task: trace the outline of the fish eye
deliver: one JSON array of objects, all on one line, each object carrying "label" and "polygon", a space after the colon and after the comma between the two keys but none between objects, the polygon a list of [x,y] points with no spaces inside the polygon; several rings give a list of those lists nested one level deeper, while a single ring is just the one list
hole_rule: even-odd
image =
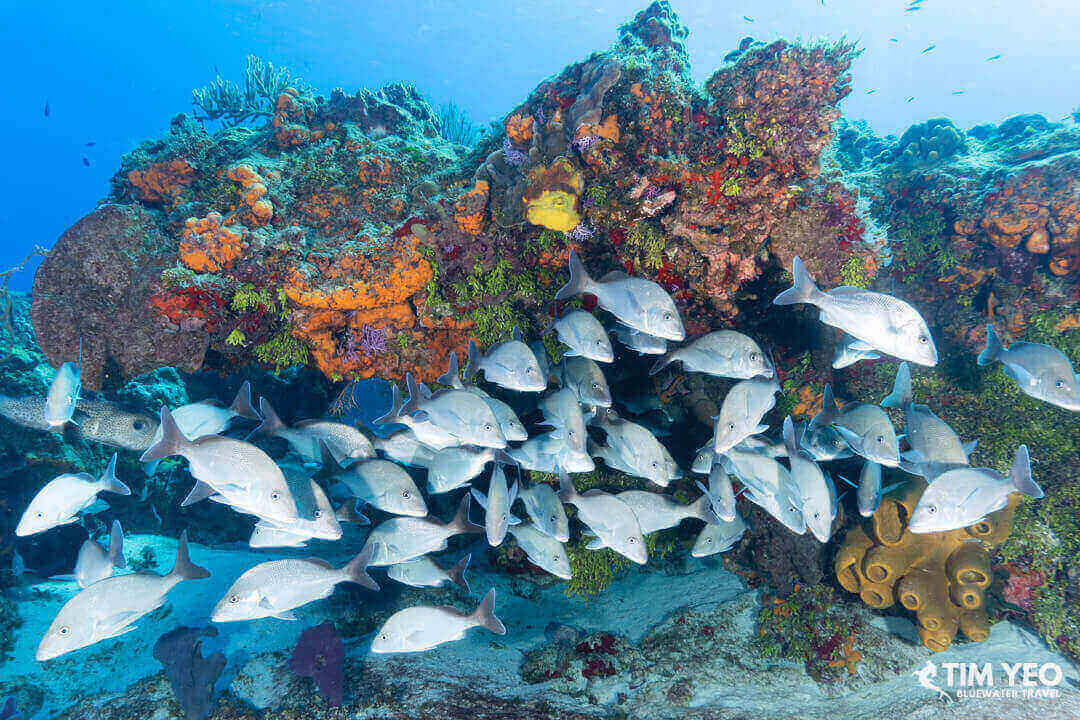
[{"label": "fish eye", "polygon": [[493,429],[491,424],[487,422],[484,426],[484,430],[489,432]]},{"label": "fish eye", "polygon": [[876,437],[876,442],[879,444],[883,444],[885,439],[883,435],[880,435]]},{"label": "fish eye", "polygon": [[665,312],[664,316],[664,320],[669,321],[671,320],[673,316],[670,312]]},{"label": "fish eye", "polygon": [[44,516],[42,512],[38,512],[37,511],[36,516],[38,519],[43,519]]},{"label": "fish eye", "polygon": [[930,514],[935,514],[937,509],[935,505],[928,505],[926,509],[929,515]]},{"label": "fish eye", "polygon": [[317,519],[322,517],[322,511],[320,510],[315,510],[314,513],[314,517]]},{"label": "fish eye", "polygon": [[133,423],[133,428],[138,431],[143,429],[145,427],[144,423],[140,420],[135,420]]},{"label": "fish eye", "polygon": [[276,491],[271,493],[271,499],[274,500],[278,500],[280,496],[279,492]]},{"label": "fish eye", "polygon": [[601,346],[603,345],[603,341],[601,339],[597,339],[596,342],[597,346]]},{"label": "fish eye", "polygon": [[924,344],[928,344],[929,338],[925,335],[920,335],[918,339],[920,343]]},{"label": "fish eye", "polygon": [[384,633],[380,635],[380,639],[384,641],[387,641],[389,638],[388,634]]},{"label": "fish eye", "polygon": [[235,594],[229,597],[229,602],[235,604],[239,602],[239,596]]},{"label": "fish eye", "polygon": [[599,383],[598,383],[594,381],[592,384],[592,388],[598,390],[599,388]]},{"label": "fish eye", "polygon": [[731,422],[733,423],[728,423],[728,426],[727,426],[729,430],[733,431],[737,428],[736,427],[735,423]]},{"label": "fish eye", "polygon": [[835,438],[837,439],[834,439],[833,443],[835,447],[841,447],[843,443],[841,439],[839,438]]},{"label": "fish eye", "polygon": [[707,544],[711,544],[713,541],[713,539],[711,538],[706,538],[706,542]]},{"label": "fish eye", "polygon": [[652,467],[655,468],[659,468],[659,463],[655,461],[652,462]]},{"label": "fish eye", "polygon": [[406,490],[402,491],[402,496],[404,499],[408,499],[412,496],[409,490]]},{"label": "fish eye", "polygon": [[629,544],[636,544],[636,538],[634,537],[629,537],[627,540]]},{"label": "fish eye", "polygon": [[568,430],[568,435],[572,437],[573,437],[575,433],[574,432],[573,430]]},{"label": "fish eye", "polygon": [[1055,384],[1057,388],[1062,388],[1066,385],[1063,379],[1058,379]]},{"label": "fish eye", "polygon": [[550,521],[554,523],[558,519],[554,515],[550,517]]},{"label": "fish eye", "polygon": [[62,626],[64,627],[59,628],[58,633],[61,635],[67,635],[70,629],[66,626]]},{"label": "fish eye", "polygon": [[526,373],[529,374],[534,374],[535,370],[531,367],[527,367],[526,369]]}]

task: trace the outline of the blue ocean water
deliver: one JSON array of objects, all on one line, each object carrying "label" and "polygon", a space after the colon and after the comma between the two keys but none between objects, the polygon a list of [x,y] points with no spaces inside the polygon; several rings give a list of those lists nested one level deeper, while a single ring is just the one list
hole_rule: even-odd
[{"label": "blue ocean water", "polygon": [[[671,88],[626,82],[634,72],[650,80],[671,69],[622,56],[622,84],[591,102],[607,111],[571,127],[606,64],[536,87],[611,45],[645,0],[578,2],[275,2],[11,3],[0,9],[0,54],[11,69],[0,272],[55,240],[107,198],[152,220],[89,236],[122,247],[117,267],[94,265],[98,246],[82,244],[77,277],[54,265],[41,272],[49,290],[29,297],[39,259],[9,277],[0,301],[0,718],[521,718],[853,718],[1080,717],[1076,386],[1080,329],[1077,99],[1072,91],[1080,11],[1071,3],[815,0],[792,2],[675,2],[696,84],[758,52],[767,67],[777,39],[811,47],[797,64],[855,42],[850,91],[823,127],[830,143],[771,157],[783,140],[747,141],[736,124],[757,122],[753,102],[657,99]],[[277,114],[204,138],[170,119],[192,111],[191,91],[220,77],[240,82],[249,55],[291,70],[302,90],[275,92]],[[408,82],[440,113],[452,104],[480,133],[461,145],[329,99],[316,120],[281,108]],[[924,544],[908,524],[928,480],[972,467],[980,487],[953,504],[979,508]],[[173,128],[178,133],[132,162],[144,169],[173,154],[202,163],[184,199],[133,196],[120,158]],[[856,298],[836,316],[771,303],[795,279],[797,303],[825,302],[806,289],[809,275]],[[376,185],[341,148],[409,168],[376,190],[352,193],[347,183]],[[834,391],[878,423],[869,428],[825,411]],[[669,61],[665,33],[635,27],[647,58]],[[155,232],[199,246],[159,265]],[[423,246],[412,265],[368,251],[402,241]],[[776,223],[747,246],[730,239],[745,218]],[[1013,343],[1039,343],[1031,357],[993,349],[987,323]],[[922,431],[963,457],[927,458]],[[307,135],[293,146],[269,129],[292,121]],[[75,308],[56,298],[88,286],[101,291]],[[582,327],[548,328],[571,309],[586,311]],[[779,172],[796,179],[739,205]],[[470,229],[469,196],[480,200],[482,231]],[[240,260],[211,244],[241,236]],[[380,299],[367,304],[349,294],[354,280]],[[813,125],[818,107],[779,118]],[[845,368],[832,354],[843,344],[858,358]],[[442,375],[451,349],[466,374]],[[269,202],[274,223],[255,215],[255,201]],[[942,417],[914,416],[917,401]],[[1036,679],[1016,686],[1017,667]]]}]

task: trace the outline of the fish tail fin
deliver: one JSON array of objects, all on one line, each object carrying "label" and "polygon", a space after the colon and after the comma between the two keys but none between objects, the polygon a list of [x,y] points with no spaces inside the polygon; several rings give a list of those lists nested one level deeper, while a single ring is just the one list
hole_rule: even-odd
[{"label": "fish tail fin", "polygon": [[452,351],[449,356],[447,372],[437,378],[437,382],[456,388],[460,388],[462,384],[459,375],[459,367],[456,352]]},{"label": "fish tail fin", "polygon": [[392,384],[392,405],[390,410],[384,415],[374,420],[374,424],[384,424],[397,422],[399,418],[404,404],[399,390],[396,384]]},{"label": "fish tail fin", "polygon": [[1031,472],[1029,451],[1026,445],[1021,445],[1017,451],[1009,474],[1009,478],[1015,490],[1036,499],[1044,497],[1044,493],[1040,487],[1034,480]]},{"label": "fish tail fin", "polygon": [[147,449],[140,458],[140,462],[144,463],[155,460],[159,460],[170,456],[180,454],[191,445],[190,441],[183,435],[167,407],[163,406],[160,415],[160,424],[162,432],[162,439]]},{"label": "fish tail fin", "polygon": [[452,583],[463,589],[467,593],[471,594],[471,589],[465,574],[469,566],[471,559],[471,553],[466,555],[456,565],[447,570],[447,574]]},{"label": "fish tail fin", "polygon": [[126,569],[127,565],[125,557],[123,553],[123,533],[122,528],[118,520],[114,520],[111,527],[109,545],[109,561],[112,566],[118,569]]},{"label": "fish tail fin", "polygon": [[230,406],[230,410],[238,416],[246,419],[255,420],[261,420],[263,419],[255,409],[252,403],[251,385],[249,381],[245,380],[238,391],[233,402]]},{"label": "fish tail fin", "polygon": [[454,516],[447,526],[454,534],[483,532],[484,528],[474,524],[469,520],[469,514],[470,496],[467,492],[463,497]]},{"label": "fish tail fin", "polygon": [[468,357],[466,366],[464,372],[464,379],[467,381],[472,379],[479,371],[479,365],[484,355],[474,341],[470,339],[468,345]]},{"label": "fish tail fin", "polygon": [[366,543],[363,549],[347,564],[342,569],[342,570],[348,581],[356,583],[375,591],[380,590],[379,585],[367,574],[367,568],[371,560],[374,549],[374,545],[370,543]]},{"label": "fish tail fin", "polygon": [[806,429],[808,432],[821,426],[831,425],[837,416],[837,408],[835,399],[831,384],[826,384],[823,395],[822,406],[821,412],[813,418],[808,424]]},{"label": "fish tail fin", "polygon": [[982,366],[990,364],[1000,359],[1000,355],[1004,349],[999,337],[991,324],[987,324],[987,344],[985,349],[980,352],[977,359],[978,365]]},{"label": "fish tail fin", "polygon": [[323,517],[333,517],[336,521],[336,514],[329,499],[319,483],[313,480],[309,480],[309,486],[315,501],[316,509],[320,511]]},{"label": "fish tail fin", "polygon": [[678,350],[673,350],[673,351],[666,353],[659,358],[657,360],[652,367],[649,372],[650,375],[654,375],[658,373],[675,360],[675,355]]},{"label": "fish tail fin", "polygon": [[211,486],[197,479],[192,489],[182,502],[180,507],[185,507],[201,501],[217,493]]},{"label": "fish tail fin", "polygon": [[339,523],[370,525],[370,520],[356,510],[356,500],[346,500],[335,512],[335,516]]},{"label": "fish tail fin", "polygon": [[793,457],[797,455],[799,449],[799,445],[796,438],[794,424],[790,414],[783,420],[783,439],[785,448],[789,457]]},{"label": "fish tail fin", "polygon": [[254,437],[272,435],[286,427],[266,397],[260,397],[259,407],[262,420],[261,424],[254,429],[248,437]]},{"label": "fish tail fin", "polygon": [[501,621],[494,613],[495,591],[493,587],[485,596],[474,612],[471,617],[478,625],[498,635],[506,635],[506,629]]},{"label": "fish tail fin", "polygon": [[564,471],[560,469],[559,474],[559,486],[558,497],[560,501],[566,503],[571,502],[577,498],[578,494],[574,485],[568,474]]},{"label": "fish tail fin", "polygon": [[717,517],[712,508],[712,496],[706,491],[695,501],[691,505],[691,517],[701,520],[708,524],[717,524]]},{"label": "fish tail fin", "polygon": [[320,466],[318,470],[312,477],[312,479],[330,480],[337,477],[341,470],[341,465],[333,453],[325,439],[321,438],[317,440],[317,448],[320,458]]},{"label": "fish tail fin", "polygon": [[905,408],[913,402],[910,368],[908,362],[902,362],[899,367],[895,378],[893,388],[891,392],[881,403],[881,407],[892,408]]},{"label": "fish tail fin", "polygon": [[817,304],[825,295],[820,291],[809,274],[800,258],[796,256],[793,261],[792,269],[793,287],[782,292],[774,298],[773,305],[787,305],[803,303]]},{"label": "fish tail fin", "polygon": [[399,416],[416,412],[419,408],[420,404],[424,398],[424,395],[421,387],[412,376],[411,373],[406,373],[406,387],[409,394],[408,400],[400,408],[397,414]]},{"label": "fish tail fin", "polygon": [[104,473],[98,481],[101,490],[121,495],[132,495],[131,491],[129,487],[118,479],[116,475],[117,453],[114,453]]},{"label": "fish tail fin", "polygon": [[191,562],[188,547],[187,532],[186,530],[181,533],[178,543],[176,558],[170,576],[177,577],[180,581],[184,580],[201,579],[210,577],[210,572],[206,569]]},{"label": "fish tail fin", "polygon": [[554,300],[560,301],[580,294],[587,291],[594,284],[586,269],[576,252],[570,251],[568,263],[570,276],[569,280],[556,294]]}]

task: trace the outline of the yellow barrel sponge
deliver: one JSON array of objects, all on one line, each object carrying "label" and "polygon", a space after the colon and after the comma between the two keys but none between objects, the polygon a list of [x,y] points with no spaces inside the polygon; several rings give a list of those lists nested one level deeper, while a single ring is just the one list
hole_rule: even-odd
[{"label": "yellow barrel sponge", "polygon": [[971,641],[984,641],[990,633],[985,608],[985,594],[991,580],[990,551],[1009,536],[1019,495],[1012,494],[1006,507],[971,527],[939,533],[912,534],[906,525],[927,484],[922,480],[910,482],[908,491],[901,497],[883,499],[878,509],[868,521],[848,532],[836,557],[834,567],[839,583],[849,592],[856,593],[871,608],[884,609],[899,601],[902,606],[915,613],[920,638],[931,651],[943,651],[950,646],[958,629]]}]

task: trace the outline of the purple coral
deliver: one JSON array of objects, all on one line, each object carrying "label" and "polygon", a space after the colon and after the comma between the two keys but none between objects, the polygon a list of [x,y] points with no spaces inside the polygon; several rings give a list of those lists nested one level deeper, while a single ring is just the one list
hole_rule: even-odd
[{"label": "purple coral", "polygon": [[594,232],[583,222],[567,232],[567,238],[571,240],[580,242],[585,241],[593,237]]},{"label": "purple coral", "polygon": [[387,334],[385,330],[374,328],[366,324],[361,328],[360,343],[360,349],[365,356],[376,355],[386,351],[387,343]]},{"label": "purple coral", "polygon": [[290,659],[290,666],[297,675],[314,679],[322,696],[332,708],[343,704],[343,672],[344,650],[343,642],[333,623],[327,621],[317,626],[309,628],[302,633],[294,649]]},{"label": "purple coral", "polygon": [[527,158],[526,153],[514,147],[508,138],[504,138],[503,157],[509,165],[519,166],[525,162]]},{"label": "purple coral", "polygon": [[583,135],[572,142],[579,152],[583,152],[597,142],[598,137],[594,135]]},{"label": "purple coral", "polygon": [[153,657],[163,665],[174,694],[186,716],[194,720],[201,720],[209,715],[213,707],[213,693],[214,685],[226,665],[226,658],[222,653],[216,652],[207,657],[202,656],[201,641],[202,636],[216,636],[219,632],[212,626],[204,628],[179,627],[161,636],[155,644],[153,650]]}]

